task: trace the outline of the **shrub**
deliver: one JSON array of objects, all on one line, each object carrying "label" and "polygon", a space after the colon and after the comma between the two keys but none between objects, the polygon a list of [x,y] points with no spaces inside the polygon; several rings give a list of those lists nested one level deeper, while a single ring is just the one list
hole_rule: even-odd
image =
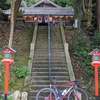
[{"label": "shrub", "polygon": [[91,46],[95,48],[100,48],[100,33],[95,33],[94,37],[92,39]]},{"label": "shrub", "polygon": [[[11,96],[8,96],[8,99],[6,100],[12,100],[15,99]],[[2,98],[1,96],[0,100],[4,100],[3,96]]]},{"label": "shrub", "polygon": [[18,13],[18,16],[19,18],[23,16],[24,11],[22,10],[21,9]]},{"label": "shrub", "polygon": [[26,66],[24,66],[20,68],[15,66],[12,68],[12,72],[19,78],[25,77],[29,75],[30,75],[28,66],[24,65]]},{"label": "shrub", "polygon": [[84,71],[84,72],[88,74],[86,75],[92,75],[93,77],[94,73],[94,72],[93,68],[94,69],[91,65],[90,62],[91,64],[91,56],[88,56],[88,52],[89,54],[93,49],[98,48],[99,50],[100,46],[100,33],[97,33],[93,36],[92,41],[90,41],[87,39],[89,38],[83,35],[80,37],[76,43],[74,43],[72,47],[73,53],[77,58],[80,62],[80,66]]}]

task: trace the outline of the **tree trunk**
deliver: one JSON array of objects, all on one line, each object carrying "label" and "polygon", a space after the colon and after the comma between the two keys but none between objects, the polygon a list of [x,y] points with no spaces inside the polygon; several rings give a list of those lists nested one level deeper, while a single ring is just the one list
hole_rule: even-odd
[{"label": "tree trunk", "polygon": [[83,14],[84,18],[85,19],[87,20],[87,25],[88,27],[91,26],[92,20],[92,0],[88,0],[87,2],[87,0],[83,0],[83,5],[82,3],[83,7],[83,12],[84,16]]},{"label": "tree trunk", "polygon": [[87,11],[88,15],[88,27],[91,26],[92,18],[92,0],[89,0],[88,7],[88,13]]},{"label": "tree trunk", "polygon": [[15,4],[14,13],[14,22],[16,25],[16,20],[18,13],[21,1],[22,0],[16,0]]},{"label": "tree trunk", "polygon": [[82,9],[81,11],[82,7],[82,0],[76,0],[76,4],[74,4],[74,12],[75,10],[74,14],[75,12],[74,19],[77,19],[77,28],[74,29],[75,37],[76,42],[77,41],[79,37],[81,25],[82,15]]},{"label": "tree trunk", "polygon": [[14,11],[15,1],[13,0],[11,0],[11,18],[10,29],[10,33],[9,42],[8,46],[11,47],[12,47],[13,37],[14,25]]},{"label": "tree trunk", "polygon": [[97,10],[97,28],[100,33],[100,0],[96,0]]},{"label": "tree trunk", "polygon": [[9,42],[8,46],[12,47],[13,38],[14,26],[15,25],[17,16],[19,9],[21,1],[22,0],[18,0],[14,1],[16,0],[11,0],[11,18],[10,29],[10,33]]},{"label": "tree trunk", "polygon": [[83,12],[85,15],[86,13],[85,2],[85,0],[82,0]]}]

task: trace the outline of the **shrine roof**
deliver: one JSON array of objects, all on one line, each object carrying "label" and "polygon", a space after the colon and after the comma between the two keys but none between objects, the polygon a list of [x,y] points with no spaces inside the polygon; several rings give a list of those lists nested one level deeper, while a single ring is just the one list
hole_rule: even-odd
[{"label": "shrine roof", "polygon": [[[24,13],[22,14],[27,15],[43,15],[41,14],[48,15],[74,15],[74,11],[72,7],[61,7],[54,3],[49,0],[40,0],[40,1],[33,5],[34,6],[28,7],[20,7],[19,10],[23,10]],[[11,10],[9,9],[10,10],[5,10],[4,13],[10,15]]]},{"label": "shrine roof", "polygon": [[[34,14],[40,15],[44,14],[45,15],[49,14],[50,15],[74,15],[74,11],[73,8],[57,8],[47,7],[49,8],[37,7],[32,9],[31,7],[25,8],[26,7],[22,7],[19,9],[24,11],[24,13],[22,14],[27,15],[36,15]],[[5,14],[10,14],[11,10],[9,10],[11,9],[7,10],[6,9]]]}]

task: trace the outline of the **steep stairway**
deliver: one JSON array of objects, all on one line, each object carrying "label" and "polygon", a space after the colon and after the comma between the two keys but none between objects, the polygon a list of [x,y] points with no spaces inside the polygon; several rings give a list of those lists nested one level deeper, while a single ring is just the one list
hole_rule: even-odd
[{"label": "steep stairway", "polygon": [[51,27],[51,69],[52,71],[50,72],[54,72],[55,69],[55,75],[50,74],[52,75],[51,76],[57,79],[57,84],[66,83],[68,80],[69,82],[69,75],[67,67],[67,64],[65,58],[64,48],[61,35],[60,31],[59,26],[54,26],[56,27],[52,26]]},{"label": "steep stairway", "polygon": [[[31,82],[29,96],[28,100],[35,100],[35,97],[38,91],[41,89],[45,87],[49,87],[50,82],[49,77],[48,59],[48,27],[46,26],[39,26],[37,35],[35,51],[34,56],[32,69],[31,74]],[[61,36],[59,27],[57,26],[51,26],[51,42],[50,46],[51,50],[51,74],[52,78],[56,78],[57,80],[57,84],[66,83],[68,80],[69,82],[69,76],[68,72],[67,65],[65,58],[64,49]]]}]

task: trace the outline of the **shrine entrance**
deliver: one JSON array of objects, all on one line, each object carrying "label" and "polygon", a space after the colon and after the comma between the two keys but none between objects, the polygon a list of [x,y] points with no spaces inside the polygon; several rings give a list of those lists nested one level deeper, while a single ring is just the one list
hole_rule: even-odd
[{"label": "shrine entrance", "polygon": [[[20,7],[19,11],[20,10],[22,10],[24,12],[23,15],[23,19],[26,23],[29,22],[27,23],[31,23],[35,24],[33,23],[37,20],[39,24],[47,24],[49,19],[50,23],[50,25],[56,25],[54,26],[58,25],[61,20],[62,20],[64,26],[67,22],[68,22],[73,19],[74,11],[72,7],[61,7],[49,0],[40,0],[40,1],[30,7]],[[8,19],[10,19],[11,15],[10,14],[10,10],[6,10],[8,11],[4,11],[6,12],[4,13],[8,15]],[[48,20],[48,16],[49,14],[49,18]]]},{"label": "shrine entrance", "polygon": [[[68,21],[72,20],[73,16],[69,16],[57,15],[37,15],[33,16],[24,16],[25,21],[26,23],[29,22],[35,23],[33,22],[38,21],[39,26],[40,24],[43,25],[47,25],[48,23],[48,21],[50,21],[50,25],[54,26],[58,26],[60,21],[64,22],[63,23],[64,26]],[[48,16],[49,16],[49,17],[48,18]]]},{"label": "shrine entrance", "polygon": [[49,20],[48,15],[39,15],[41,16],[37,16],[37,18],[38,24],[47,25]]}]

